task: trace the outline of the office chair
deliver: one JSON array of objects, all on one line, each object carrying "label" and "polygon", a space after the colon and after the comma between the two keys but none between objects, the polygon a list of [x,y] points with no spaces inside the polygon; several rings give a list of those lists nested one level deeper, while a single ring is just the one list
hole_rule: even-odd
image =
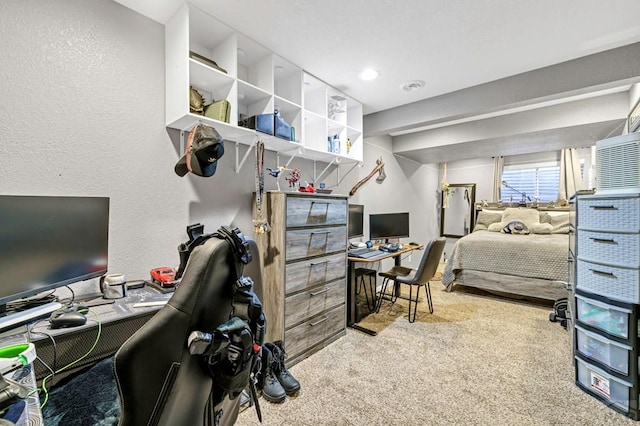
[{"label": "office chair", "polygon": [[[422,257],[419,265],[416,270],[400,266],[395,266],[390,270],[377,274],[383,277],[382,288],[377,303],[376,312],[379,312],[383,299],[390,300],[393,304],[397,299],[399,291],[394,289],[391,295],[386,293],[388,283],[392,281],[398,284],[405,284],[410,286],[408,321],[412,324],[415,320],[419,298],[420,288],[424,286],[427,297],[429,312],[433,314],[433,304],[430,289],[430,281],[435,275],[446,241],[446,237],[440,237],[429,242]],[[413,286],[417,286],[415,298],[413,296]],[[413,316],[412,313],[412,303],[413,305]]]},{"label": "office chair", "polygon": [[[191,332],[197,330],[213,334],[217,326],[228,321],[232,311],[235,307],[232,289],[237,279],[237,262],[230,244],[226,240],[210,238],[192,250],[180,284],[171,298],[152,318],[121,346],[114,358],[115,374],[121,401],[120,426],[155,425],[232,425],[236,421],[241,399],[238,395],[222,397],[214,384],[214,379],[202,358],[190,353],[187,342]],[[262,288],[262,278],[259,265],[260,259],[257,246],[253,240],[247,238],[254,264],[250,269],[257,287]]]}]

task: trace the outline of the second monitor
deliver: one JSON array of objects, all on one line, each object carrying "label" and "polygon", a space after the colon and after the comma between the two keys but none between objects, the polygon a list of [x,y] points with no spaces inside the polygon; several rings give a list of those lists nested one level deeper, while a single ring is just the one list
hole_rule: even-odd
[{"label": "second monitor", "polygon": [[386,244],[390,239],[399,238],[407,238],[410,236],[409,229],[409,212],[403,213],[373,214],[369,214],[369,236],[370,240],[379,240],[384,239]]}]

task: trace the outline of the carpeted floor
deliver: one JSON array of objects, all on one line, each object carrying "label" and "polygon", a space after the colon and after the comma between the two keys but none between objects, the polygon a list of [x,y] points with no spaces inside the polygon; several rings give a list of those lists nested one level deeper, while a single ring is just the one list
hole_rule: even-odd
[{"label": "carpeted floor", "polygon": [[[375,337],[350,329],[346,336],[292,367],[289,371],[303,384],[300,394],[275,405],[260,398],[264,425],[446,425],[455,424],[478,425],[578,425],[637,424],[583,392],[574,383],[574,369],[571,363],[569,335],[560,325],[549,321],[550,307],[462,291],[446,293],[439,282],[434,282],[432,288],[435,310],[434,314],[428,314],[426,302],[422,303],[416,322],[410,325],[406,318],[406,301],[400,301],[394,305],[384,304],[381,312],[365,318],[360,324],[379,332]],[[254,409],[248,408],[239,415],[238,425],[259,425]]]}]

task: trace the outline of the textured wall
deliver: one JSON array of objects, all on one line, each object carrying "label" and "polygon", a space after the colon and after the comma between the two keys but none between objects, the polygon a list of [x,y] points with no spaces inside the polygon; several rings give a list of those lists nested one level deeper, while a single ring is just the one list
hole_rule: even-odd
[{"label": "textured wall", "polygon": [[162,26],[109,0],[71,1],[29,1],[9,0],[0,3],[0,91],[2,100],[0,104],[0,192],[6,194],[83,195],[111,197],[109,270],[139,277],[146,276],[150,267],[176,262],[176,245],[183,234],[188,211],[189,191],[184,182],[171,173],[177,154],[164,128],[164,30]]}]

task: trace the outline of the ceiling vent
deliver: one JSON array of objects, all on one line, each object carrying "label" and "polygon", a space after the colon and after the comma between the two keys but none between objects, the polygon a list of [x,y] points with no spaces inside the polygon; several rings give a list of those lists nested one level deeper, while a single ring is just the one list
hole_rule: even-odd
[{"label": "ceiling vent", "polygon": [[404,84],[401,86],[402,90],[409,92],[423,88],[425,86],[425,82],[421,80],[414,80]]},{"label": "ceiling vent", "polygon": [[596,168],[597,190],[597,194],[608,194],[635,193],[640,192],[640,133],[629,134],[597,141],[596,146]]}]

